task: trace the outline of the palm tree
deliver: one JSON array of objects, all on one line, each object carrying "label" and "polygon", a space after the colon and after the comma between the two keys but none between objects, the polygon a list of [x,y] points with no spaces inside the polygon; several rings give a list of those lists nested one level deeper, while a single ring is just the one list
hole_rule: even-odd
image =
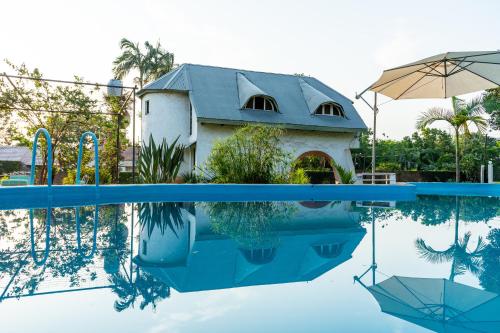
[{"label": "palm tree", "polygon": [[455,276],[463,274],[466,270],[476,275],[480,275],[481,271],[481,260],[485,245],[481,237],[478,237],[476,248],[472,251],[468,251],[468,245],[471,235],[470,231],[466,233],[463,238],[459,238],[459,220],[460,216],[459,203],[459,197],[456,198],[455,219],[455,230],[454,243],[447,249],[442,251],[437,250],[426,244],[424,240],[420,238],[416,240],[415,244],[420,256],[432,263],[442,263],[452,260],[452,265],[449,280],[453,281]]},{"label": "palm tree", "polygon": [[164,50],[159,42],[155,46],[147,41],[144,43],[145,51],[141,50],[139,43],[134,43],[124,37],[120,42],[120,47],[122,52],[113,62],[113,72],[116,78],[122,79],[134,69],[138,71],[138,76],[134,80],[137,85],[142,89],[145,83],[149,81],[154,80],[168,72],[174,68],[174,54]]},{"label": "palm tree", "polygon": [[437,121],[444,121],[451,125],[455,132],[455,153],[456,175],[456,181],[460,182],[459,151],[459,139],[460,133],[464,133],[466,135],[470,135],[470,124],[474,124],[481,133],[487,128],[487,122],[482,116],[484,109],[484,105],[482,97],[466,101],[452,96],[452,110],[438,107],[432,108],[422,114],[417,121],[417,128],[422,129],[432,124]]}]

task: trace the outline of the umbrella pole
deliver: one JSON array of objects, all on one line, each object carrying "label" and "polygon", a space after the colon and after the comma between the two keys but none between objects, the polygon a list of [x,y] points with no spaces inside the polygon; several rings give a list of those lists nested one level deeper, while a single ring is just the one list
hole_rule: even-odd
[{"label": "umbrella pole", "polygon": [[372,213],[371,211],[372,215],[372,263],[371,267],[372,271],[372,285],[375,285],[375,271],[377,267],[376,261],[375,258],[375,223],[376,223],[374,207],[373,206],[371,207]]},{"label": "umbrella pole", "polygon": [[374,114],[373,123],[372,154],[371,159],[372,168],[371,175],[371,183],[375,185],[375,179],[376,159],[376,123],[378,111],[378,106],[377,99],[378,95],[377,92],[374,92],[374,102],[373,106],[364,99],[362,95],[368,90],[370,89],[370,87],[366,89],[360,94],[356,94],[356,99],[360,99],[372,110]]},{"label": "umbrella pole", "polygon": [[377,115],[378,111],[377,102],[377,92],[374,93],[374,98],[373,113],[374,111],[373,120],[373,132],[372,153],[372,175],[371,180],[372,184],[375,184],[375,180],[376,162],[376,135]]}]

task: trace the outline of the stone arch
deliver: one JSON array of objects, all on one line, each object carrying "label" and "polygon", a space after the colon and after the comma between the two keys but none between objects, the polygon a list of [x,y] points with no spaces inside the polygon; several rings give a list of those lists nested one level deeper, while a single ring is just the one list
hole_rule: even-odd
[{"label": "stone arch", "polygon": [[296,161],[297,161],[305,157],[312,156],[320,157],[324,158],[326,163],[327,163],[329,168],[332,169],[334,179],[332,179],[333,183],[338,183],[340,179],[340,178],[337,171],[331,162],[333,159],[333,157],[326,153],[322,151],[318,150],[312,150],[301,153],[295,160]]}]

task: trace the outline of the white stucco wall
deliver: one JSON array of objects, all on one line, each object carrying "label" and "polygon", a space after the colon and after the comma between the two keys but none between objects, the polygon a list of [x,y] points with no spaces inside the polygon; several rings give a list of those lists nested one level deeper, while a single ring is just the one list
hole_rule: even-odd
[{"label": "white stucco wall", "polygon": [[[291,130],[289,129],[281,140],[284,148],[296,158],[305,153],[311,151],[320,151],[329,155],[338,163],[345,168],[354,170],[350,149],[359,147],[359,142],[354,133],[341,133],[329,132],[309,131]],[[202,165],[208,157],[215,140],[227,137],[233,133],[236,127],[227,125],[203,124],[198,123],[198,135],[196,157],[197,165]]]},{"label": "white stucco wall", "polygon": [[[142,137],[144,141],[149,140],[150,133],[158,144],[165,137],[170,144],[180,134],[179,143],[189,145],[189,99],[187,94],[170,92],[168,93],[148,93],[142,99]],[[146,101],[149,101],[149,105],[150,111],[148,115],[145,114],[146,106]]]},{"label": "white stucco wall", "polygon": [[[141,120],[142,122],[142,135],[143,141],[148,141],[151,133],[156,143],[160,143],[165,138],[170,145],[179,135],[180,137],[178,143],[185,145],[187,147],[196,140],[195,130],[191,136],[189,133],[189,125],[190,101],[188,95],[185,93],[167,92],[169,93],[149,93],[142,97],[142,108],[143,112]],[[183,173],[191,170],[191,161],[190,150],[186,149],[184,156],[184,160],[179,171],[179,175]],[[149,101],[149,114],[145,115],[146,105],[146,101]],[[192,122],[195,124],[195,117]]]}]

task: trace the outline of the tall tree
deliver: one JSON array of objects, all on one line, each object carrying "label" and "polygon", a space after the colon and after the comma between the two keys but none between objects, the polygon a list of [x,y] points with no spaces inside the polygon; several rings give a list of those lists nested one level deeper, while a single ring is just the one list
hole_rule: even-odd
[{"label": "tall tree", "polygon": [[455,157],[456,181],[460,182],[459,149],[460,134],[464,132],[465,136],[470,134],[470,125],[474,124],[477,128],[479,132],[483,132],[487,127],[487,122],[482,116],[484,109],[483,97],[466,101],[452,96],[452,110],[438,107],[432,108],[422,114],[417,121],[417,128],[422,129],[438,121],[442,121],[446,122],[453,127],[455,136]]},{"label": "tall tree", "polygon": [[500,130],[500,88],[495,88],[497,89],[492,89],[487,91],[484,95],[484,102],[485,112],[489,114],[489,123],[492,129],[496,130]]},{"label": "tall tree", "polygon": [[113,61],[113,72],[116,78],[122,79],[132,71],[137,69],[138,76],[134,78],[134,82],[142,89],[145,83],[154,80],[168,72],[174,68],[174,54],[162,48],[162,47],[159,41],[155,46],[147,41],[144,44],[144,50],[141,49],[139,43],[135,43],[125,38],[120,41],[120,46],[122,53]]}]

